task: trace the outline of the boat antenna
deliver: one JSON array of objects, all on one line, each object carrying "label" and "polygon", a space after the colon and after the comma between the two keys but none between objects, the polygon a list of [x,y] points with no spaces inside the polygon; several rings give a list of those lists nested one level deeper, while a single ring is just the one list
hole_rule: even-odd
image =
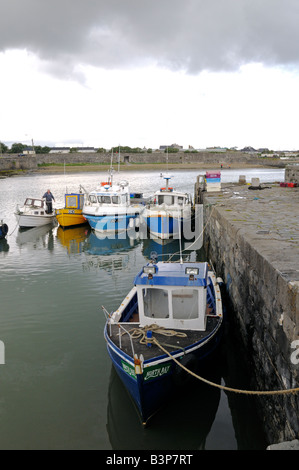
[{"label": "boat antenna", "polygon": [[167,148],[167,154],[166,158],[167,166],[167,173],[168,171],[168,145]]},{"label": "boat antenna", "polygon": [[64,177],[66,188],[65,192],[68,193],[66,182],[66,173],[65,162],[65,158],[64,161]]},{"label": "boat antenna", "polygon": [[113,146],[112,148],[110,164],[110,169],[108,171],[109,175],[108,180],[108,184],[109,182],[110,186],[112,186],[113,172]]}]

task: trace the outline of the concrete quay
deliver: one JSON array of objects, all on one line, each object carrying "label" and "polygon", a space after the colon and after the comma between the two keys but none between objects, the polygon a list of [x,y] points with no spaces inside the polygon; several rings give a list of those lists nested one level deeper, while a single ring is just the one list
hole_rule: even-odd
[{"label": "concrete quay", "polygon": [[[236,326],[246,351],[251,374],[251,390],[272,391],[299,388],[299,187],[280,187],[279,183],[263,184],[254,187],[246,183],[222,185],[221,192],[200,192],[204,208],[204,247],[217,272],[225,282],[232,309],[229,313],[230,319]],[[299,392],[268,396],[258,395],[255,402],[261,417],[267,441],[271,450],[278,444],[281,448],[298,447],[299,429]]]}]

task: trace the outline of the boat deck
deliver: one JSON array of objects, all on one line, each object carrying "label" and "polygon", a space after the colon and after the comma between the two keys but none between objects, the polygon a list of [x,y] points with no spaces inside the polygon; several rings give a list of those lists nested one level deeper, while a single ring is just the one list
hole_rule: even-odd
[{"label": "boat deck", "polygon": [[[107,332],[111,341],[118,347],[120,347],[119,334],[121,334],[121,350],[132,358],[133,356],[130,335],[133,343],[134,353],[139,355],[142,354],[145,360],[154,358],[165,354],[157,345],[153,344],[149,347],[141,342],[142,335],[138,336],[139,328],[139,323],[130,322],[128,323],[120,323],[121,328],[116,324],[112,324],[107,326]],[[183,350],[193,344],[203,340],[205,337],[209,336],[218,325],[221,320],[219,317],[207,317],[206,331],[182,330],[171,330],[183,335],[182,336],[174,335],[164,335],[153,331],[153,337],[166,349],[170,352],[173,352],[181,349]],[[131,334],[126,334],[126,331]]]}]

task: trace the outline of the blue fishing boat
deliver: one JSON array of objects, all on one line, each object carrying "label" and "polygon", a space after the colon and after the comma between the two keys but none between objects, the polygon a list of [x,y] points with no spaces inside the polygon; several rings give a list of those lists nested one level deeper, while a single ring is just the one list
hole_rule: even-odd
[{"label": "blue fishing boat", "polygon": [[183,232],[184,224],[189,224],[191,227],[192,213],[192,199],[190,194],[174,190],[174,188],[169,186],[170,177],[165,177],[166,182],[165,187],[161,187],[154,195],[146,205],[142,215],[142,220],[146,225],[151,236],[162,239],[176,238],[180,238]]},{"label": "blue fishing boat", "polygon": [[206,262],[157,262],[153,260],[146,264],[135,278],[134,285],[117,310],[110,314],[102,307],[107,317],[104,331],[108,352],[117,373],[131,396],[141,418],[141,422],[146,425],[148,421],[170,397],[186,373],[181,365],[192,369],[205,361],[217,347],[220,341],[222,331],[223,317],[220,286],[221,282]]}]

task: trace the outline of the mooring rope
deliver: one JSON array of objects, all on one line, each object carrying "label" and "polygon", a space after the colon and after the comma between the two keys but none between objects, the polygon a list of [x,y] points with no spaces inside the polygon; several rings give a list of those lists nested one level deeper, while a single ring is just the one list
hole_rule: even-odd
[{"label": "mooring rope", "polygon": [[8,233],[7,236],[11,236],[14,232],[18,226],[18,222],[17,222],[15,227],[12,232]]},{"label": "mooring rope", "polygon": [[153,338],[153,343],[155,344],[164,352],[178,365],[187,372],[194,377],[214,387],[221,389],[225,391],[237,393],[241,394],[254,395],[277,395],[294,394],[299,392],[299,387],[291,389],[280,390],[268,391],[252,391],[248,390],[236,389],[218,384],[210,381],[200,376],[189,369],[182,364],[174,357],[158,342],[156,338]]},{"label": "mooring rope", "polygon": [[208,224],[210,220],[214,209],[214,205],[210,204],[208,205],[212,206],[211,212],[202,230],[196,239],[187,247],[180,252],[176,252],[171,255],[168,260],[168,262],[170,261],[172,257],[178,254],[181,254],[186,251],[190,251],[192,248],[192,246],[196,244],[196,243],[204,233]]}]

